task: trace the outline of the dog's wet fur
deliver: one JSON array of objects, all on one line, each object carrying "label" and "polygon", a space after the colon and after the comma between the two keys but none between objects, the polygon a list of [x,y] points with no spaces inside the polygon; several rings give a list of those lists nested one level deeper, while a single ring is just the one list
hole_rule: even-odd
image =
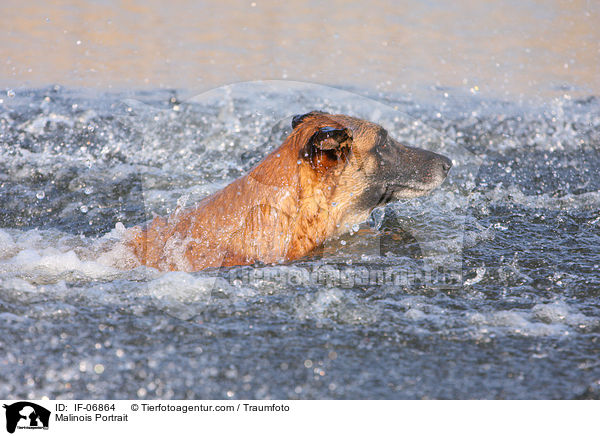
[{"label": "dog's wet fur", "polygon": [[292,118],[293,130],[281,145],[262,160],[246,175],[188,209],[178,210],[167,218],[156,218],[144,228],[134,227],[127,232],[126,242],[141,264],[164,270],[196,271],[212,267],[245,265],[257,262],[276,263],[298,259],[308,254],[329,238],[349,231],[353,225],[365,221],[374,208],[395,200],[425,195],[442,183],[453,165],[447,157],[425,150],[403,145],[389,136],[385,129],[374,123],[348,116],[315,111]]}]

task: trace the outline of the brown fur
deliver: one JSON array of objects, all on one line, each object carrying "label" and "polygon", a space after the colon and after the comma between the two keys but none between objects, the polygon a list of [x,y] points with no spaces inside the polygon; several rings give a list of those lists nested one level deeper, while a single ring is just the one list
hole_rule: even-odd
[{"label": "brown fur", "polygon": [[[272,263],[290,261],[305,256],[331,236],[341,233],[351,225],[366,218],[371,210],[355,210],[354,199],[368,188],[367,174],[376,170],[377,163],[371,151],[381,129],[378,125],[342,115],[312,113],[306,115],[282,144],[247,174],[189,209],[177,211],[167,218],[155,218],[146,228],[134,227],[130,232],[127,243],[142,264],[164,270],[179,270],[194,271],[212,267],[242,265],[257,262]],[[324,127],[339,129],[351,129],[352,138],[338,147],[309,154],[307,147],[314,134]]]}]

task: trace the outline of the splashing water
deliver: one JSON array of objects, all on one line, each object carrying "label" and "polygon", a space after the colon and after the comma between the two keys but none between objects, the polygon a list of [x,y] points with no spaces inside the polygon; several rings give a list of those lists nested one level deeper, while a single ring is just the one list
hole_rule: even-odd
[{"label": "splashing water", "polygon": [[[3,333],[0,367],[0,398],[229,398],[295,398],[598,398],[600,336],[600,177],[600,100],[563,98],[532,107],[497,101],[440,97],[440,101],[426,105],[390,94],[373,101],[349,92],[290,84],[265,83],[217,90],[187,101],[179,101],[175,91],[146,92],[135,95],[91,95],[58,87],[20,91],[0,108],[0,323]],[[290,132],[290,115],[315,109],[348,113],[383,124],[400,141],[448,154],[455,165],[446,183],[427,197],[391,204],[374,212],[368,222],[337,240],[327,242],[321,254],[286,265],[261,265],[195,273],[162,273],[142,266],[128,271],[118,268],[132,259],[114,243],[128,227],[192,204],[248,171]],[[432,276],[440,266],[452,265],[453,283]]]}]

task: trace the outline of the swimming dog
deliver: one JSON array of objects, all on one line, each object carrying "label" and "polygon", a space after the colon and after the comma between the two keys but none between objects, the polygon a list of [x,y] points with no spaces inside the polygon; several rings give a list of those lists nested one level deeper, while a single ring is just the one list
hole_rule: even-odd
[{"label": "swimming dog", "polygon": [[329,238],[348,232],[355,224],[365,221],[374,208],[395,200],[425,195],[443,183],[453,163],[446,157],[426,150],[404,145],[392,138],[384,128],[374,123],[349,116],[315,111],[293,117],[292,131],[282,144],[263,159],[247,174],[188,209],[176,211],[167,218],[158,217],[144,227],[132,227],[125,241],[141,264],[163,270],[195,271],[213,267],[285,262],[303,258]]}]

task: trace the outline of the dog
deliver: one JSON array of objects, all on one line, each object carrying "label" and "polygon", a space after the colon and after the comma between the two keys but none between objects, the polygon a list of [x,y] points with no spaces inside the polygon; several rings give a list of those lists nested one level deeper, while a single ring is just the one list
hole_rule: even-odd
[{"label": "dog", "polygon": [[129,228],[126,244],[140,263],[161,270],[197,271],[208,268],[247,265],[259,262],[270,264],[292,261],[306,256],[328,239],[349,231],[353,226],[366,220],[373,209],[395,200],[425,195],[442,184],[453,164],[447,157],[422,149],[403,145],[391,137],[383,127],[371,122],[345,115],[314,111],[293,117],[292,131],[282,144],[263,159],[246,175],[187,209],[179,209],[167,218],[158,217],[145,226]]}]

